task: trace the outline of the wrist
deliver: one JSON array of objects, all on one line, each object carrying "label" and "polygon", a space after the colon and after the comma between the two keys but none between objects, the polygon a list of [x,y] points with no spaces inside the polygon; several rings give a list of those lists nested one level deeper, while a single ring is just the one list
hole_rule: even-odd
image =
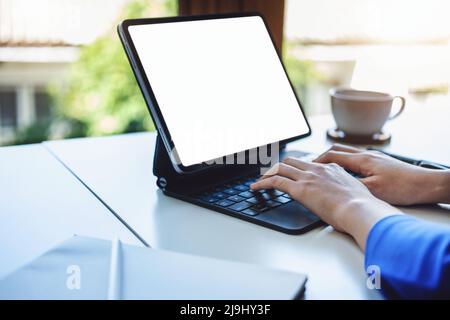
[{"label": "wrist", "polygon": [[389,216],[403,213],[401,211],[385,202],[373,197],[374,198],[360,199],[353,199],[341,208],[338,217],[337,223],[339,228],[353,237],[364,252],[367,238],[370,231],[375,224],[382,219]]},{"label": "wrist", "polygon": [[427,174],[425,186],[426,193],[424,199],[423,203],[450,203],[450,170],[433,170],[429,169],[431,170],[427,170]]},{"label": "wrist", "polygon": [[438,178],[436,192],[435,190],[436,203],[445,203],[450,204],[450,170],[444,170],[443,172],[439,174],[440,177]]}]

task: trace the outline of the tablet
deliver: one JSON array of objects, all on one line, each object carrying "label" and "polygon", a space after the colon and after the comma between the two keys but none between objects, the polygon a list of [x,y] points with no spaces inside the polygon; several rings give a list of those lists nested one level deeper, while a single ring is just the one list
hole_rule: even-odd
[{"label": "tablet", "polygon": [[310,135],[311,131],[299,101],[276,50],[263,18],[256,14],[226,15],[125,20],[118,27],[119,34],[157,130],[177,171],[183,173],[191,172],[208,168],[216,159],[275,143],[283,144]]}]

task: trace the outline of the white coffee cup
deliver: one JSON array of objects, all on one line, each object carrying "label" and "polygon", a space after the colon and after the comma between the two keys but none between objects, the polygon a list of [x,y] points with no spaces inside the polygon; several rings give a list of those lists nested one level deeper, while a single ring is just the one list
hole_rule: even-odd
[{"label": "white coffee cup", "polygon": [[[346,134],[358,136],[369,136],[380,132],[386,121],[391,120],[397,117],[403,112],[405,105],[405,98],[400,96],[393,96],[387,93],[368,91],[362,91],[349,88],[334,88],[330,90],[332,112],[338,128]],[[392,106],[395,99],[399,99],[401,103],[398,111],[391,115]]]}]

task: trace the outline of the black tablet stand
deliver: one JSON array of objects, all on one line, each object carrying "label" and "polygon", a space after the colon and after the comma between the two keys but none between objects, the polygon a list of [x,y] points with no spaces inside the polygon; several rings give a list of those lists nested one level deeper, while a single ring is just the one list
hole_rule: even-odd
[{"label": "black tablet stand", "polygon": [[153,163],[153,173],[157,178],[157,185],[164,191],[170,191],[180,193],[189,193],[194,191],[199,188],[204,188],[205,186],[229,179],[247,174],[251,172],[255,172],[259,169],[259,165],[225,165],[213,167],[209,169],[194,173],[180,173],[175,170],[166,148],[161,138],[158,133],[156,141]]},{"label": "black tablet stand", "polygon": [[172,163],[166,150],[162,140],[158,134],[156,139],[154,156],[153,163],[153,173],[157,178],[157,183],[158,187],[164,190],[169,184],[172,185],[176,180],[180,180],[182,179],[173,167]]}]

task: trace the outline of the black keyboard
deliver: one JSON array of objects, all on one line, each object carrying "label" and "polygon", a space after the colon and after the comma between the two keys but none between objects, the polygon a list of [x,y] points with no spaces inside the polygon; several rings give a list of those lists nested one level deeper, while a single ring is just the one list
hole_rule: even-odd
[{"label": "black keyboard", "polygon": [[250,189],[250,185],[260,177],[256,175],[214,186],[196,193],[192,196],[196,199],[213,206],[219,207],[251,216],[255,216],[272,209],[286,204],[292,201],[291,197],[287,194],[278,190],[261,190],[255,191]]}]

